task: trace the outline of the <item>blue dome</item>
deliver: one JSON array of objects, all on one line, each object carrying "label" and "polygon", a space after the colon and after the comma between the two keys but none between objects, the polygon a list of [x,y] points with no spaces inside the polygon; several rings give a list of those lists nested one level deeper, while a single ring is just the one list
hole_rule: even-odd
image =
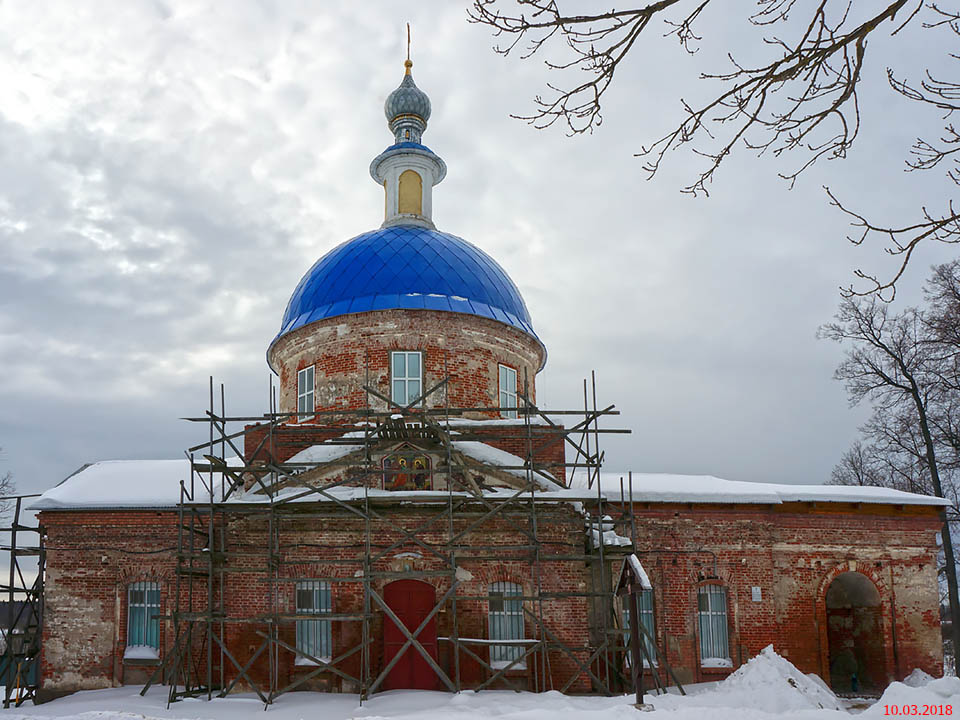
[{"label": "blue dome", "polygon": [[543,346],[533,329],[528,310],[516,286],[496,261],[474,245],[456,236],[418,226],[398,225],[364,233],[338,246],[318,260],[301,280],[287,304],[280,331],[271,346],[284,335],[315,321],[348,314],[390,309],[423,309],[464,313],[496,320],[526,333]]}]

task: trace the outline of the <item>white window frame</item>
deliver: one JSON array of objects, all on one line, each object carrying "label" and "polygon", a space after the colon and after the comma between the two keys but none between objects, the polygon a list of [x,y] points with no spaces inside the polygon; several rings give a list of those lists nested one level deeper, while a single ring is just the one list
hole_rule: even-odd
[{"label": "white window frame", "polygon": [[[314,661],[300,653],[305,653],[325,662],[329,662],[332,656],[332,633],[331,620],[321,617],[332,613],[332,596],[331,585],[328,581],[314,580],[298,581],[295,586],[295,615],[315,615],[317,619],[309,618],[297,618],[296,623],[296,635],[295,646],[298,652],[295,662],[296,665],[317,665]],[[303,602],[306,596],[310,596],[310,603]]]},{"label": "white window frame", "polygon": [[302,422],[313,418],[313,413],[315,409],[315,366],[311,365],[298,371],[297,376],[297,395],[298,421]]},{"label": "white window frame", "polygon": [[[423,351],[390,351],[390,398],[397,405],[405,407],[423,396]],[[410,372],[410,361],[411,357],[416,357],[418,369],[415,374]],[[398,361],[402,357],[402,373],[398,373]],[[416,394],[411,398],[411,388]]]},{"label": "white window frame", "polygon": [[712,583],[699,586],[697,594],[699,638],[701,664],[705,667],[732,667],[729,651],[728,600],[726,586]]},{"label": "white window frame", "polygon": [[[518,408],[517,380],[517,370],[509,366],[502,364],[498,364],[499,408]],[[516,410],[506,410],[500,409],[501,417],[511,419],[516,419],[518,415]],[[512,380],[512,390],[511,387],[511,378]]]},{"label": "white window frame", "polygon": [[[160,627],[159,619],[150,619],[155,615],[159,615],[161,611],[161,594],[160,583],[153,581],[139,581],[127,585],[127,613],[126,648],[131,649],[153,651],[153,656],[159,657]],[[134,623],[134,613],[142,614],[142,622]],[[144,655],[135,651],[124,655]],[[134,593],[142,593],[139,597]],[[151,633],[151,624],[154,625]]]},{"label": "white window frame", "polygon": [[[515,583],[501,581],[490,584],[488,594],[491,598],[488,602],[488,619],[489,639],[494,641],[515,640],[525,640],[524,617],[522,600],[523,592],[522,586]],[[495,669],[500,669],[511,665],[515,659],[524,657],[525,645],[512,645],[490,644],[490,666]],[[524,658],[512,665],[511,670],[519,670],[526,669],[526,662]]]}]

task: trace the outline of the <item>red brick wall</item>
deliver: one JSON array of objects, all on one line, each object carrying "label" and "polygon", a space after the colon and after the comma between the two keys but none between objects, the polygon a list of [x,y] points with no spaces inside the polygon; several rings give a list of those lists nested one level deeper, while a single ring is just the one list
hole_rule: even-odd
[{"label": "red brick wall", "polygon": [[[878,588],[886,675],[900,679],[916,667],[939,676],[941,664],[934,536],[941,524],[930,508],[791,503],[780,506],[636,504],[636,547],[655,587],[659,642],[683,682],[719,679],[730,671],[700,668],[697,632],[697,587],[704,582],[721,582],[727,589],[731,657],[736,667],[769,644],[802,670],[829,679],[829,644],[824,597],[832,579],[849,571],[864,573]],[[39,519],[47,532],[48,562],[42,676],[47,689],[93,688],[142,679],[142,670],[122,661],[126,628],[126,585],[134,580],[155,579],[161,583],[165,613],[173,609],[176,513],[137,511],[44,511]],[[264,583],[265,516],[235,515],[228,522],[230,550],[235,552],[225,590],[228,615],[251,615],[269,610],[271,588],[275,588],[282,607],[294,609],[293,578],[334,576],[346,581],[333,584],[334,612],[357,612],[362,606],[362,584],[355,579],[365,548],[362,522],[327,504],[300,507],[301,516],[281,520],[279,539],[283,560],[276,573],[290,582]],[[523,584],[525,593],[533,594],[533,575],[524,551],[509,546],[526,545],[526,518],[496,515],[461,538],[457,563],[473,575],[458,587],[458,630],[460,637],[487,637],[486,601],[465,598],[484,595],[489,582],[507,580]],[[542,511],[537,530],[543,545],[542,588],[545,593],[590,590],[588,571],[582,562],[549,558],[582,552],[583,521],[567,506]],[[398,543],[372,571],[439,570],[444,564],[424,547],[403,538],[400,527],[414,528],[427,520],[430,510],[380,508],[371,526],[373,551]],[[544,601],[548,626],[565,642],[581,648],[589,644],[587,601],[583,598],[555,598]],[[556,650],[548,658],[553,677],[539,677],[535,661],[517,677],[531,688],[558,688],[579,672],[570,657]],[[229,647],[243,663],[262,641],[253,624],[228,624]],[[359,642],[359,622],[334,623],[334,654]],[[442,519],[417,536],[441,552],[449,529]],[[481,682],[486,672],[464,655],[461,660],[466,683]],[[381,667],[381,615],[373,627],[372,668]],[[291,652],[281,652],[281,682],[298,677]],[[326,672],[313,686],[355,690]],[[464,529],[480,515],[466,510],[456,516],[454,533]],[[438,615],[438,635],[449,636],[452,630],[449,612]],[[426,577],[440,596],[449,586],[449,577]],[[441,667],[453,667],[448,643],[441,642]],[[293,645],[293,623],[286,622],[280,636]],[[342,664],[347,673],[356,674],[359,654]],[[589,681],[581,675],[570,690],[589,691]],[[390,578],[381,575],[372,582],[379,593]],[[267,665],[255,663],[252,672],[262,679]],[[752,602],[751,587],[761,588],[761,602]],[[167,650],[173,639],[165,632],[160,649]],[[527,635],[534,636],[534,624],[527,622]]]},{"label": "red brick wall", "polygon": [[[730,652],[735,668],[769,644],[805,673],[815,672],[829,682],[829,655],[824,598],[832,578],[850,569],[870,577],[880,592],[886,678],[901,678],[917,667],[938,677],[943,672],[939,625],[935,535],[941,524],[932,508],[873,505],[790,503],[778,506],[637,504],[636,539],[638,553],[655,588],[659,643],[666,646],[669,660],[683,680],[695,682],[721,678],[731,671],[700,668],[697,619],[697,586],[716,577],[727,588]],[[760,587],[763,600],[753,603],[751,587]]]},{"label": "red brick wall", "polygon": [[[343,581],[331,583],[333,613],[360,613],[363,607],[362,580],[356,576],[365,547],[363,521],[332,511],[335,517],[318,517],[304,509],[304,517],[283,520],[278,541],[285,557],[278,574],[291,580],[276,584],[281,612],[295,611],[294,578],[338,577]],[[495,549],[458,551],[457,565],[473,575],[458,585],[457,617],[459,637],[488,638],[486,601],[474,598],[486,595],[491,582],[508,581],[523,585],[525,595],[535,595],[535,584],[527,550],[510,549],[530,542],[519,528],[527,529],[527,515],[495,517],[460,538],[462,546],[489,544]],[[384,597],[384,586],[392,580],[383,574],[411,571],[443,572],[447,564],[417,543],[406,540],[397,527],[415,528],[438,516],[427,512],[382,510],[383,518],[372,520],[373,556],[397,542],[388,555],[371,566],[373,590]],[[541,512],[537,530],[547,556],[576,554],[582,551],[582,531],[570,508]],[[544,612],[547,625],[563,641],[579,648],[587,646],[586,605],[584,598],[547,599]],[[247,563],[250,572],[233,572],[228,575],[229,614],[241,615],[268,611],[267,597],[262,588],[262,566],[253,557]],[[573,674],[580,674],[574,663],[561,652],[550,652],[551,678],[534,677],[539,662],[529,661],[527,670],[510,673],[525,687],[562,687]],[[544,563],[540,578],[543,593],[568,591],[572,587],[583,587],[586,577],[583,563],[563,560]],[[231,522],[230,542],[240,551],[245,547],[262,547],[266,542],[266,520],[261,516],[247,516]],[[357,621],[333,622],[333,654],[334,658],[361,643],[361,624]],[[248,658],[262,642],[255,625],[233,625],[230,644]],[[383,669],[383,614],[377,607],[372,625],[371,670],[375,677]],[[442,553],[448,533],[447,521],[443,518],[416,536]],[[488,671],[462,652],[463,679],[466,687],[485,681]],[[281,685],[311,670],[295,666],[293,653],[280,651]],[[441,638],[453,635],[452,616],[447,608],[437,615],[437,633]],[[450,643],[440,640],[439,665],[452,676],[454,671]],[[451,586],[448,575],[421,578],[434,586],[438,601]],[[350,683],[327,673],[315,685],[357,691]],[[338,666],[352,676],[359,674],[361,657],[358,652]],[[269,670],[266,660],[256,662],[250,672],[256,682],[266,682]],[[280,638],[293,646],[295,638],[294,624],[290,620],[281,626]],[[479,514],[459,515],[454,524],[454,534],[466,529]],[[573,686],[573,690],[589,691],[589,680],[583,675]],[[489,660],[487,646],[471,645],[470,650]],[[527,618],[526,637],[536,637],[536,623]],[[579,652],[581,661],[586,661],[588,653]]]},{"label": "red brick wall", "polygon": [[[427,391],[449,374],[449,407],[499,407],[498,363],[517,369],[517,390],[522,391],[525,375],[529,380],[531,397],[535,400],[535,377],[541,364],[543,351],[537,342],[522,332],[493,320],[465,314],[425,310],[384,310],[338,317],[312,323],[281,338],[270,352],[271,365],[279,374],[279,412],[297,411],[297,371],[315,364],[316,409],[357,409],[366,407],[366,394],[363,389],[368,369],[371,386],[386,397],[390,397],[390,352],[394,350],[419,350],[424,353],[423,392]],[[443,407],[444,396],[442,388],[427,398],[428,407]],[[372,408],[385,410],[384,402],[373,400]]]},{"label": "red brick wall", "polygon": [[[128,681],[139,682],[149,665],[122,662],[126,641],[127,610],[126,595],[128,583],[145,580],[160,582],[163,612],[173,610],[175,555],[177,543],[176,513],[152,511],[94,511],[42,512],[39,517],[46,532],[47,554],[41,671],[44,688],[52,690],[101,688]],[[171,647],[172,635],[162,632],[161,651]]]},{"label": "red brick wall", "polygon": [[[164,614],[174,610],[177,513],[124,511],[46,512],[40,515],[48,537],[48,566],[42,673],[45,690],[106,687],[125,682],[143,683],[152,667],[123,661],[126,636],[126,586],[136,580],[155,580],[161,584]],[[283,519],[279,528],[279,583],[267,582],[266,564],[267,526],[264,514],[232,515],[228,525],[228,551],[235,554],[223,590],[228,617],[251,617],[271,612],[271,588],[276,590],[281,613],[295,611],[294,577],[339,577],[345,581],[332,583],[334,613],[359,613],[363,606],[363,582],[356,576],[366,547],[363,521],[328,506],[310,505],[303,516]],[[525,595],[534,595],[536,586],[526,551],[516,547],[529,544],[527,515],[502,512],[473,529],[467,529],[481,513],[479,506],[474,512],[458,514],[452,532],[468,531],[459,540],[467,548],[458,552],[458,565],[473,575],[460,583],[457,596],[486,596],[489,583],[504,580],[522,584]],[[445,564],[422,546],[406,539],[399,528],[415,529],[434,516],[425,511],[381,509],[382,518],[372,520],[373,554],[397,542],[397,547],[371,567],[374,573],[444,570]],[[582,552],[581,521],[568,505],[540,511],[537,531],[545,558]],[[544,601],[546,623],[561,641],[583,649],[588,643],[585,601],[579,597]],[[540,663],[531,659],[526,670],[510,671],[521,687],[559,687],[581,673],[567,655],[550,651],[551,678],[536,675]],[[563,592],[586,583],[583,562],[546,560],[540,574],[542,592]],[[266,623],[227,623],[226,638],[231,651],[242,664],[262,645]],[[458,602],[459,637],[488,638],[486,600],[464,599]],[[334,657],[361,642],[361,623],[354,621],[334,622]],[[382,613],[377,611],[372,627],[372,671],[377,674],[382,667]],[[441,552],[450,528],[443,519],[416,536]],[[311,670],[295,666],[293,652],[280,650],[280,686]],[[462,652],[464,683],[476,685],[486,679],[487,671]],[[331,673],[324,673],[311,687],[357,690]],[[269,671],[265,655],[249,671],[257,683],[266,683]],[[453,674],[452,645],[441,640],[440,665]],[[438,636],[452,636],[451,616],[446,609],[438,615]],[[425,578],[436,588],[438,600],[450,587],[449,575]],[[204,610],[205,580],[195,585],[193,611]],[[339,665],[345,672],[357,676],[361,657],[359,652]],[[294,622],[281,623],[280,640],[295,645]],[[160,652],[169,651],[173,641],[169,625],[164,625]],[[589,691],[589,679],[581,675],[571,689]],[[381,597],[389,577],[378,577],[372,584]],[[181,609],[186,609],[190,589],[185,581],[181,587]],[[526,619],[526,636],[536,637],[535,621]],[[488,660],[487,646],[470,645],[471,650]],[[471,551],[469,545],[493,545],[491,549]],[[226,664],[227,682],[235,676],[234,668]],[[585,662],[588,655],[582,650],[577,655]]]}]

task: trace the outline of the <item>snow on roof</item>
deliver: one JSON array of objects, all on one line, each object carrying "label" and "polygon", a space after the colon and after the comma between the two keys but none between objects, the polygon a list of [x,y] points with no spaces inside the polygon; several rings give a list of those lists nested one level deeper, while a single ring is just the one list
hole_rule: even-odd
[{"label": "snow on roof", "polygon": [[[170,460],[114,460],[97,462],[84,466],[56,486],[42,494],[29,508],[36,510],[80,509],[93,508],[173,508],[180,502],[180,482],[190,479],[190,461],[183,458]],[[483,463],[495,466],[521,466],[524,460],[512,454],[475,441],[455,441],[454,448]],[[335,460],[361,449],[363,445],[343,444],[317,444],[301,451],[289,459],[289,463],[323,463]],[[589,499],[591,495],[580,490],[565,491],[556,483],[535,474],[540,487],[548,491],[563,491],[564,499],[577,500]],[[363,488],[343,488],[342,498],[339,490],[335,496],[342,500],[363,496]],[[399,498],[397,491],[371,491],[372,496]],[[512,469],[504,471],[522,478],[526,476],[525,471]],[[228,465],[243,465],[238,457],[227,458]],[[312,494],[305,496],[305,501],[321,501],[319,496]],[[422,491],[413,491],[412,497],[428,499]],[[262,496],[246,498],[254,503],[266,500]],[[363,436],[362,430],[343,437]],[[438,493],[447,498],[446,490]]]},{"label": "snow on roof", "polygon": [[647,574],[640,561],[635,554],[630,554],[626,559],[632,569],[640,584],[642,589],[647,590],[652,590],[652,585]]},{"label": "snow on roof", "polygon": [[[439,424],[444,425],[449,424],[450,427],[493,427],[516,426],[524,426],[528,423],[524,417],[512,418],[494,418],[480,419],[458,418],[450,418],[448,421],[438,417],[434,418]],[[529,420],[529,425],[542,426],[549,425],[548,421],[538,416],[531,416]]]},{"label": "snow on roof", "polygon": [[[169,460],[120,460],[102,461],[83,466],[56,486],[45,492],[29,507],[34,510],[46,510],[80,508],[138,508],[175,507],[180,500],[180,481],[190,481],[190,461],[185,458]],[[227,460],[228,464],[235,465],[240,463],[239,458],[234,457]]]},{"label": "snow on roof", "polygon": [[[633,500],[639,502],[668,503],[779,504],[787,502],[839,502],[942,506],[947,504],[943,499],[884,488],[851,486],[813,485],[794,485],[732,481],[710,476],[633,473]],[[36,510],[100,508],[173,508],[180,500],[179,481],[190,481],[190,461],[184,458],[171,460],[124,460],[102,461],[85,466],[56,486],[42,494],[29,508]],[[474,459],[495,466],[520,466],[524,461],[515,455],[475,441],[454,441],[454,447]],[[569,491],[540,477],[540,485],[548,491],[537,496],[544,500],[589,500],[596,497],[597,488],[587,490],[584,476],[578,475]],[[342,445],[318,445],[301,451],[289,462],[326,462],[348,454],[360,446]],[[601,486],[604,497],[611,501],[620,501],[621,476],[625,497],[629,492],[627,473],[603,472]],[[396,491],[371,490],[371,497],[401,497]],[[340,499],[349,499],[351,491],[363,492],[362,488],[341,488],[346,494]],[[429,499],[422,491],[413,491],[411,497]],[[241,459],[234,457],[227,460],[230,465],[241,465]],[[518,476],[525,476],[524,470],[506,470]],[[318,496],[311,494],[306,498],[318,501]],[[247,501],[263,502],[262,496]]]},{"label": "snow on roof", "polygon": [[346,456],[355,451],[362,450],[364,446],[361,444],[317,444],[309,447],[299,452],[290,458],[285,462],[290,464],[301,463],[315,463],[319,464],[333,461]]},{"label": "snow on roof", "polygon": [[[949,504],[944,499],[879,487],[816,485],[798,485],[731,481],[708,475],[688,475],[657,473],[632,473],[633,502],[671,503],[778,504],[789,502],[838,502],[943,506]],[[600,482],[603,495],[607,500],[617,501],[621,500],[621,478],[624,498],[629,498],[630,488],[627,472],[602,472]],[[572,487],[586,488],[586,478],[579,474],[572,479]]]},{"label": "snow on roof", "polygon": [[[503,472],[525,479],[528,471],[518,468],[524,464],[524,459],[510,453],[478,441],[454,441],[452,444],[455,449],[472,458],[486,465],[507,468]],[[545,478],[540,473],[534,473],[533,477],[537,480],[540,486],[547,489],[560,489],[560,484]]]},{"label": "snow on roof", "polygon": [[[524,459],[479,441],[455,441],[451,444],[455,449],[485,465],[504,468],[504,472],[525,479],[528,471],[518,468],[524,464]],[[359,444],[336,444],[320,443],[301,451],[289,459],[286,463],[326,463],[337,459],[364,448]],[[534,477],[542,488],[550,490],[563,487],[554,480],[550,480],[535,472]],[[342,437],[363,437],[363,432],[346,434]]]},{"label": "snow on roof", "polygon": [[[446,490],[426,491],[420,490],[400,491],[340,485],[325,490],[325,495],[318,493],[304,493],[305,488],[301,486],[291,486],[280,491],[274,498],[279,501],[294,502],[345,502],[366,499],[375,501],[410,503],[415,502],[428,504],[435,503],[446,503],[451,493]],[[539,502],[559,502],[582,503],[595,497],[591,492],[580,489],[559,489],[535,492],[535,500]],[[531,494],[508,487],[498,487],[484,490],[483,497],[490,500],[504,500],[516,495],[523,500],[529,498]],[[256,493],[246,493],[232,496],[226,503],[241,504],[257,504],[270,502],[265,495]],[[474,494],[455,490],[452,494],[455,498],[473,498]]]}]

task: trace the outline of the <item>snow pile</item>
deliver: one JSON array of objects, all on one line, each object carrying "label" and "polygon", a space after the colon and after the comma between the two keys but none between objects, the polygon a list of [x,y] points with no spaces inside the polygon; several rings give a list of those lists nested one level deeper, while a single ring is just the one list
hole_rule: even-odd
[{"label": "snow pile", "polygon": [[800,671],[790,662],[776,653],[772,645],[768,645],[757,655],[723,681],[717,690],[735,696],[740,703],[748,703],[750,707],[775,712],[810,708],[841,709],[841,703],[832,692]]},{"label": "snow pile", "polygon": [[610,516],[606,514],[601,521],[591,520],[588,524],[589,536],[591,541],[592,547],[600,547],[602,532],[602,544],[605,546],[627,546],[632,544],[630,539],[616,533],[615,528],[615,524]]},{"label": "snow pile", "polygon": [[[960,703],[960,677],[949,676],[934,680],[927,674],[916,670],[902,682],[892,682],[878,701],[864,712],[864,714],[879,715],[890,715],[884,706],[916,706],[922,710],[923,705],[952,706],[956,712]],[[923,682],[923,675],[931,679],[920,685],[910,685],[905,681]],[[909,714],[901,712],[898,714]]]},{"label": "snow pile", "polygon": [[910,687],[922,687],[933,681],[935,678],[921,669],[916,668],[901,682]]},{"label": "snow pile", "polygon": [[[2,720],[24,720],[37,718],[83,720],[303,720],[591,720],[637,720],[642,717],[632,705],[633,697],[565,696],[555,691],[540,693],[486,690],[480,693],[469,691],[456,695],[444,692],[398,690],[379,693],[361,706],[356,695],[318,692],[293,692],[280,696],[264,713],[264,706],[252,693],[235,693],[226,698],[208,701],[191,699],[166,706],[168,687],[153,686],[145,697],[139,697],[139,686],[123,686],[104,690],[84,691],[37,706],[28,704],[0,712]],[[727,716],[710,720],[745,720],[737,711],[730,711]],[[697,715],[674,716],[674,720],[703,720]]]},{"label": "snow pile", "polygon": [[775,713],[809,710],[843,710],[842,704],[819,678],[815,680],[800,671],[786,659],[778,655],[770,644],[753,658],[717,685],[715,689],[686,697],[670,695],[653,697],[651,701],[657,709],[683,710],[693,707],[734,707]]},{"label": "snow pile", "polygon": [[566,696],[554,690],[536,694],[505,691],[464,692],[458,695],[404,691],[395,691],[378,696],[351,715],[349,720],[490,720],[494,718],[498,720],[637,720],[642,717],[632,705],[633,697]]}]

